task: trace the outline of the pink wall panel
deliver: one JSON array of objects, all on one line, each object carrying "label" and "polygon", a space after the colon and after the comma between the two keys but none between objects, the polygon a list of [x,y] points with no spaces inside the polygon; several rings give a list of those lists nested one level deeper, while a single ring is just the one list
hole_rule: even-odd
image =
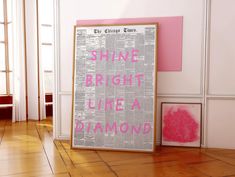
[{"label": "pink wall panel", "polygon": [[160,17],[142,18],[138,18],[116,19],[111,19],[89,20],[77,20],[77,25],[84,25],[105,24],[119,24],[140,23],[158,23],[159,25],[158,38],[158,71],[181,71],[182,69],[182,50],[183,28],[183,17],[181,16],[177,16],[175,17]]}]

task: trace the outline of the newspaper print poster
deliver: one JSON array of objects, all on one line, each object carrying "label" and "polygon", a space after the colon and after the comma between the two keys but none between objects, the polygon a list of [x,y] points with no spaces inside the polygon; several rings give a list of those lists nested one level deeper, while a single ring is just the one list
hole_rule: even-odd
[{"label": "newspaper print poster", "polygon": [[136,24],[134,25],[111,25],[81,26],[75,27],[74,73],[73,96],[72,132],[71,145],[72,148],[96,149],[130,151],[154,151],[155,143],[155,130],[156,84],[157,28],[157,24]]}]

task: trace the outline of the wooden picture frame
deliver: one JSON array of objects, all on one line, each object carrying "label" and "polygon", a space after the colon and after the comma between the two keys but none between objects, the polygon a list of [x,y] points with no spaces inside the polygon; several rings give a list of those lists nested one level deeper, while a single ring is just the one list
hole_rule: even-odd
[{"label": "wooden picture frame", "polygon": [[[80,26],[74,27],[74,48],[73,71],[72,111],[71,128],[71,148],[102,150],[130,151],[135,152],[154,152],[156,143],[156,126],[157,68],[157,35],[158,29],[157,24],[136,24],[106,25],[96,25]],[[142,79],[135,80],[132,86],[132,81],[128,81],[128,77],[130,78],[141,69],[137,67],[143,67],[144,71]],[[109,76],[114,73],[121,75],[117,82],[122,82],[122,84],[113,84],[114,76]],[[147,103],[149,107],[149,112],[145,111],[141,106],[146,106]],[[109,98],[115,98],[112,104],[106,102]],[[108,76],[112,78],[112,86],[109,86]],[[115,73],[110,69],[115,67]],[[126,80],[124,74],[130,73],[126,78]],[[114,42],[117,47],[112,48]],[[129,102],[133,103],[130,109]],[[143,82],[146,86],[143,90]],[[110,54],[111,49],[115,50]],[[149,77],[144,77],[147,73]],[[124,85],[129,82],[129,86]],[[109,109],[106,109],[107,103]],[[132,53],[132,57],[128,56]],[[126,63],[129,59],[129,64]],[[151,82],[152,85],[147,85]],[[102,72],[102,74],[96,74]],[[144,95],[139,94],[144,93]]]},{"label": "wooden picture frame", "polygon": [[164,146],[170,146],[193,147],[201,147],[201,134],[202,128],[201,130],[202,114],[202,104],[200,103],[186,103],[166,102],[162,102],[161,107],[161,145]]}]

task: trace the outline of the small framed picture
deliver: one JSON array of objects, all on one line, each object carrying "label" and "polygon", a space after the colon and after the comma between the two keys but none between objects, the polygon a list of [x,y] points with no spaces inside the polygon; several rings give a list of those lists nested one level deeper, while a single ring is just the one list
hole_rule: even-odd
[{"label": "small framed picture", "polygon": [[202,108],[202,104],[200,103],[177,103],[163,102],[161,105],[161,145],[166,146],[172,146],[195,147],[200,147],[201,145],[201,122],[202,114],[201,110]]}]

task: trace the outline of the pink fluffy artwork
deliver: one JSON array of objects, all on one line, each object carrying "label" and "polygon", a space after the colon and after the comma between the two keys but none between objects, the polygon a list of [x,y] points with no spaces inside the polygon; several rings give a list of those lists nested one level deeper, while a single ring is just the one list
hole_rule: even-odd
[{"label": "pink fluffy artwork", "polygon": [[162,131],[161,144],[167,146],[175,146],[196,147],[200,147],[201,141],[201,104],[199,103],[162,103]]}]

